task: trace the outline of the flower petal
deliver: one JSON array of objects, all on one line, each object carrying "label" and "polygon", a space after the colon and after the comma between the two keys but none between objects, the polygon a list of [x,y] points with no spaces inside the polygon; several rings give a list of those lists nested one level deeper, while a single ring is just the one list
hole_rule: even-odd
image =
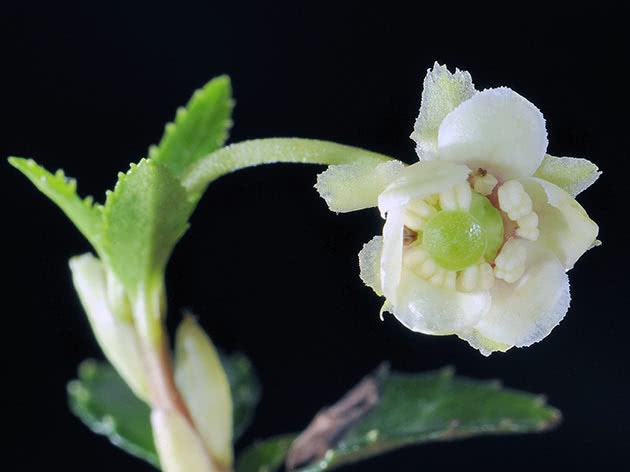
[{"label": "flower petal", "polygon": [[382,296],[383,294],[380,271],[381,258],[383,247],[383,236],[375,236],[374,238],[364,245],[359,254],[360,274],[361,279],[368,287],[372,288],[377,295]]},{"label": "flower petal", "polygon": [[452,334],[469,328],[475,325],[490,308],[491,298],[487,291],[465,293],[434,286],[423,280],[407,269],[403,269],[401,278],[397,291],[397,297],[393,307],[393,314],[408,329],[426,334],[443,335]]},{"label": "flower petal", "polygon": [[423,198],[433,194],[438,193],[466,180],[470,172],[469,168],[465,166],[443,161],[421,161],[403,169],[399,177],[382,192],[378,198],[378,204],[380,211],[383,216],[394,208],[404,205],[410,201]]},{"label": "flower petal", "polygon": [[471,77],[468,72],[456,69],[454,74],[450,73],[445,65],[440,65],[436,62],[432,69],[428,70],[424,80],[420,110],[414,126],[414,130],[410,137],[417,143],[416,151],[421,159],[426,158],[428,154],[433,153],[437,150],[438,130],[444,117],[460,104],[470,98],[476,93]]},{"label": "flower petal", "polygon": [[331,166],[318,176],[315,188],[328,204],[330,210],[337,212],[347,212],[377,206],[378,196],[386,187],[398,177],[406,165],[400,161],[393,160],[382,163],[374,163],[356,162],[351,164],[335,165]]},{"label": "flower petal", "polygon": [[490,310],[482,316],[479,322],[470,333],[457,333],[461,337],[468,340],[470,344],[479,349],[486,355],[495,350],[507,350],[510,346],[524,347],[544,339],[562,319],[568,310],[570,299],[568,278],[563,266],[553,253],[538,243],[527,242],[527,268],[523,276],[517,282],[510,284],[498,279],[491,290],[492,302]]},{"label": "flower petal", "polygon": [[583,158],[563,157],[556,157],[546,154],[541,164],[534,174],[534,176],[545,180],[551,182],[564,190],[574,197],[585,190],[597,180],[602,173],[595,164]]},{"label": "flower petal", "polygon": [[538,241],[552,251],[564,266],[566,270],[570,270],[581,255],[595,244],[595,239],[598,233],[598,226],[589,217],[581,205],[566,192],[559,187],[545,180],[534,178],[528,178],[519,180],[533,201],[533,210],[538,214],[540,235]]},{"label": "flower petal", "polygon": [[547,137],[544,118],[540,111],[531,103],[511,89],[503,87],[479,92],[459,106],[445,117],[440,127],[438,135],[438,153],[434,158],[468,165],[472,168],[480,167],[488,170],[502,180],[508,180],[532,175],[543,159],[547,146]]},{"label": "flower petal", "polygon": [[400,206],[389,211],[386,222],[383,229],[383,245],[380,266],[380,273],[382,289],[383,293],[389,301],[395,304],[396,300],[397,287],[400,281],[402,266],[403,236],[404,221],[403,212]]}]

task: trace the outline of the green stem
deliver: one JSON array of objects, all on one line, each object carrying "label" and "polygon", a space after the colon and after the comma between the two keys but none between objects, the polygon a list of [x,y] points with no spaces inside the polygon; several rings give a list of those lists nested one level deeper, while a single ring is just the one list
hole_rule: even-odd
[{"label": "green stem", "polygon": [[136,330],[140,339],[149,385],[151,406],[156,408],[171,409],[178,411],[192,423],[189,413],[174,382],[173,368],[167,334],[164,324],[165,300],[163,282],[152,287],[139,289],[133,308],[133,316]]},{"label": "green stem", "polygon": [[193,199],[199,198],[209,183],[226,174],[247,167],[265,164],[283,162],[334,165],[356,162],[373,163],[377,164],[393,159],[387,156],[362,149],[326,141],[297,138],[271,138],[245,141],[227,146],[206,156],[185,169],[181,176],[182,184]]}]

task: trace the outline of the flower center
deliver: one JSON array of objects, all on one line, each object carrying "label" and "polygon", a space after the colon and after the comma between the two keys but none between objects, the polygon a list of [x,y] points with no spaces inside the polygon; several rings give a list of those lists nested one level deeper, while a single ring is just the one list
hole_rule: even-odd
[{"label": "flower center", "polygon": [[[504,242],[511,238],[504,233],[507,228],[512,236],[511,220],[503,214],[504,210],[499,204],[496,191],[497,179],[480,168],[469,179],[440,193],[407,203],[404,214],[403,255],[403,265],[417,276],[436,286],[466,292],[491,289],[496,276],[510,281],[522,273],[517,270],[522,257],[520,246],[506,248]],[[519,230],[514,233],[521,237],[520,230],[524,230],[538,223],[530,220],[531,214],[519,221]],[[508,194],[509,199],[503,198],[504,202],[519,203],[518,195],[513,191]]]},{"label": "flower center", "polygon": [[486,248],[486,239],[480,223],[473,215],[464,211],[441,211],[429,220],[423,234],[423,245],[430,257],[442,267],[448,270],[461,270],[479,261]]}]

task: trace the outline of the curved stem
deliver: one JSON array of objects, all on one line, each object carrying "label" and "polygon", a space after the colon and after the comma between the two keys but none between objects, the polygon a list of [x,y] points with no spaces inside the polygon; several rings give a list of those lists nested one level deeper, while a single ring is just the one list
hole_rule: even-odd
[{"label": "curved stem", "polygon": [[311,139],[293,138],[271,138],[245,141],[224,147],[194,163],[182,172],[181,180],[189,195],[194,199],[199,198],[208,184],[225,174],[247,167],[265,164],[283,162],[333,165],[356,162],[377,163],[388,161],[391,157],[354,147],[331,142]]}]

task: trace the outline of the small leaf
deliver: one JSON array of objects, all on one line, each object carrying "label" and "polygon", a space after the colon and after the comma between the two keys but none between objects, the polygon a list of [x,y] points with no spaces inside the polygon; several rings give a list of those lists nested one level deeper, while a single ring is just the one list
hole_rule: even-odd
[{"label": "small leaf", "polygon": [[150,285],[162,278],[166,263],[176,243],[188,228],[187,220],[192,211],[192,206],[186,199],[185,193],[179,182],[167,168],[158,163],[143,159],[137,165],[133,164],[127,174],[121,174],[113,192],[108,192],[103,212],[104,220],[104,245],[107,257],[106,261],[122,283],[132,299],[136,296],[139,287]]},{"label": "small leaf", "polygon": [[[113,444],[136,456],[141,458],[158,467],[158,456],[154,445],[151,427],[149,407],[135,396],[111,365],[105,362],[88,359],[79,366],[78,379],[71,381],[68,385],[69,404],[72,412],[82,420],[92,431],[107,436]],[[239,353],[221,356],[221,361],[228,378],[232,395],[234,435],[235,439],[247,428],[260,394],[259,384],[248,359]]]},{"label": "small leaf", "polygon": [[261,441],[255,443],[242,452],[237,463],[236,472],[273,472],[277,470],[282,466],[285,457],[296,435],[285,435],[271,438]]},{"label": "small leaf", "polygon": [[[391,374],[383,383],[380,403],[349,429],[322,458],[298,470],[302,472],[316,472],[363,459],[405,446],[432,441],[442,441],[488,434],[521,433],[543,431],[556,425],[561,417],[559,411],[546,405],[544,398],[528,393],[502,388],[497,381],[480,381],[453,376],[453,369],[446,368],[438,371],[415,375],[396,373]],[[264,470],[273,471],[278,467],[280,452],[275,438],[268,444],[264,442],[258,444],[237,461],[237,465],[246,460],[248,469],[237,468],[239,472]],[[275,455],[269,454],[270,462],[263,462],[266,450],[277,451]],[[254,458],[260,458],[261,462],[253,463]]]},{"label": "small leaf", "polygon": [[224,147],[194,163],[182,172],[181,177],[182,183],[193,201],[199,198],[208,184],[221,176],[245,167],[282,162],[332,165],[359,162],[375,165],[392,159],[389,157],[355,147],[319,140],[295,138],[271,138],[246,141]]},{"label": "small leaf", "polygon": [[68,217],[99,253],[101,252],[102,220],[100,206],[94,205],[91,195],[82,200],[76,193],[77,184],[76,180],[65,176],[64,172],[60,169],[53,175],[31,159],[27,159],[15,157],[9,157],[9,163],[25,175],[37,188],[54,202]]},{"label": "small leaf", "polygon": [[261,391],[260,385],[250,361],[246,356],[241,353],[236,352],[228,355],[221,353],[220,355],[223,368],[227,376],[232,398],[233,424],[233,440],[236,441],[247,429],[250,425],[254,415],[255,409],[260,399]]},{"label": "small leaf", "polygon": [[158,146],[152,146],[149,151],[150,158],[167,166],[177,177],[184,168],[210,153],[220,148],[226,141],[232,123],[230,118],[234,103],[231,97],[231,86],[229,76],[220,76],[207,83],[203,88],[196,91],[186,106],[177,110],[175,121],[166,125],[164,134]]},{"label": "small leaf", "polygon": [[574,197],[585,190],[597,180],[602,173],[595,164],[583,158],[561,157],[556,157],[546,154],[541,164],[534,174],[534,176],[548,181],[560,187]]},{"label": "small leaf", "polygon": [[92,360],[86,360],[80,364],[78,374],[79,378],[70,382],[68,386],[69,405],[73,413],[81,419],[95,433],[107,436],[112,443],[131,454],[147,461],[159,468],[159,462],[153,439],[150,421],[150,410],[148,406],[136,397],[114,369],[109,364]]}]

